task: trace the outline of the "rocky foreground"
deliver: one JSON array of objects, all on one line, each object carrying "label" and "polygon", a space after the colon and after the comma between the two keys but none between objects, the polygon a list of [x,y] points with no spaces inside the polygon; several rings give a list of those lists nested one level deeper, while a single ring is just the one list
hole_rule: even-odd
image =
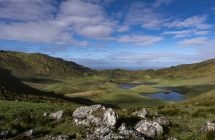
[{"label": "rocky foreground", "polygon": [[[76,109],[72,114],[72,122],[71,126],[74,126],[79,129],[79,132],[74,136],[60,134],[56,135],[49,135],[47,134],[39,138],[34,136],[36,133],[33,128],[22,133],[16,138],[23,139],[34,139],[57,140],[66,140],[75,139],[98,140],[110,140],[114,139],[127,140],[125,139],[132,140],[149,140],[158,139],[175,140],[177,139],[168,135],[168,130],[171,129],[171,122],[165,117],[158,114],[154,116],[150,115],[148,111],[144,108],[136,111],[130,114],[131,118],[124,118],[118,115],[116,111],[111,108],[107,108],[101,105],[94,105],[90,106],[83,106]],[[54,113],[49,114],[45,112],[42,117],[54,119],[56,122],[60,122],[60,121],[64,116],[64,112],[65,111],[61,110]],[[211,122],[207,122],[199,131],[205,133],[209,131],[215,131],[215,123]],[[10,137],[10,131],[6,130],[0,130],[0,139],[6,139]]]}]

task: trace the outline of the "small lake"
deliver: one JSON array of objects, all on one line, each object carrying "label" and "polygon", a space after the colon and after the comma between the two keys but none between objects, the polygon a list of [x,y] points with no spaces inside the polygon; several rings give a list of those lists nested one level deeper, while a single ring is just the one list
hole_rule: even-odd
[{"label": "small lake", "polygon": [[[162,88],[163,89],[167,89],[169,91],[170,89],[170,91],[171,92],[166,92],[152,93],[144,93],[139,95],[143,96],[148,97],[152,99],[157,99],[165,101],[174,101],[176,102],[181,101],[185,99],[183,94],[179,91],[175,91],[176,90],[176,89],[172,89],[172,90],[175,90],[174,91],[172,91],[171,90],[171,89],[171,88],[163,87]],[[123,89],[129,89],[142,85],[154,85],[158,83],[149,82],[145,82],[143,83],[119,83],[119,87]],[[157,87],[157,88],[161,88],[161,87]]]},{"label": "small lake", "polygon": [[129,89],[142,85],[153,85],[158,83],[152,82],[144,82],[142,83],[119,83],[119,87],[123,89]]},{"label": "small lake", "polygon": [[146,97],[149,97],[153,99],[157,99],[167,101],[176,101],[176,102],[184,100],[184,95],[178,92],[177,92],[171,91],[173,92],[162,92],[158,93],[146,94],[139,94]]}]

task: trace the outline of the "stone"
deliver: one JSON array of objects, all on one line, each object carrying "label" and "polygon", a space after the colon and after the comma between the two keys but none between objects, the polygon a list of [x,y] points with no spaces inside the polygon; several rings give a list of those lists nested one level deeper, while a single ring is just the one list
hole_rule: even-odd
[{"label": "stone", "polygon": [[125,123],[122,123],[120,127],[118,128],[119,132],[119,135],[120,133],[123,137],[123,139],[131,139],[140,140],[144,140],[145,139],[143,135],[136,131],[137,130],[128,129]]},{"label": "stone", "polygon": [[85,119],[83,120],[78,119],[74,118],[73,121],[76,125],[79,125],[90,126],[90,120]]},{"label": "stone", "polygon": [[91,106],[86,106],[77,108],[73,113],[73,118],[74,116],[73,122],[77,125],[81,125],[79,124],[86,126],[103,126],[103,125],[108,127],[112,127],[116,124],[118,116],[116,112],[112,109],[110,108],[106,109],[104,106],[100,105],[93,105]]},{"label": "stone", "polygon": [[0,130],[0,139],[7,138],[9,134],[9,131],[5,130]]},{"label": "stone", "polygon": [[170,121],[165,117],[157,117],[159,118],[155,118],[153,121],[158,123],[162,126],[167,127],[170,125]]},{"label": "stone", "polygon": [[74,118],[83,119],[87,118],[87,116],[91,115],[93,111],[99,110],[100,109],[105,110],[105,107],[101,105],[94,105],[90,106],[85,106],[79,107],[73,112],[73,116]]},{"label": "stone", "polygon": [[92,115],[91,115],[87,117],[87,119],[90,125],[91,123],[93,126],[97,126],[102,125],[102,119],[98,117],[96,117]]},{"label": "stone", "polygon": [[125,123],[122,123],[120,127],[117,129],[120,131],[127,130],[127,127]]},{"label": "stone", "polygon": [[49,135],[44,138],[47,140],[69,140],[69,136],[67,135],[59,135],[55,136]]},{"label": "stone", "polygon": [[118,116],[115,111],[111,108],[107,108],[109,109],[105,110],[104,115],[103,122],[106,126],[110,126],[110,127],[115,125],[117,121],[118,117]]},{"label": "stone", "polygon": [[57,120],[58,120],[62,119],[64,112],[65,111],[61,110],[54,113],[51,113],[49,116],[54,119]]},{"label": "stone", "polygon": [[141,110],[133,112],[132,114],[133,116],[137,116],[142,118],[146,118],[146,117],[148,113],[148,111],[144,108],[141,109]]},{"label": "stone", "polygon": [[31,129],[29,130],[24,132],[24,135],[28,137],[31,137],[33,135],[34,131],[35,130]]},{"label": "stone", "polygon": [[158,136],[163,134],[163,129],[161,125],[156,122],[146,120],[142,120],[140,121],[136,124],[134,128],[135,128],[135,130],[144,135],[150,138],[154,138],[153,139],[157,137]]},{"label": "stone", "polygon": [[177,138],[172,137],[168,137],[170,138],[167,138],[167,140],[177,140]]},{"label": "stone", "polygon": [[87,135],[87,140],[112,140],[114,136],[112,130],[108,127],[103,126],[96,128],[93,134],[91,134]]},{"label": "stone", "polygon": [[207,123],[203,126],[202,127],[200,130],[202,133],[214,132],[215,134],[215,123],[213,122],[207,121],[209,122],[205,122]]},{"label": "stone", "polygon": [[43,114],[43,117],[47,117],[48,115],[47,111],[46,113],[45,111]]}]

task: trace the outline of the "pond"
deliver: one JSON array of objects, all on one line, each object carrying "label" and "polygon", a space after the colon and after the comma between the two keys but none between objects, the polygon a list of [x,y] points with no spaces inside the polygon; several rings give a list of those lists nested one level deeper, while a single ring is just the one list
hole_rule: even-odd
[{"label": "pond", "polygon": [[[165,89],[169,91],[170,92],[166,92],[152,93],[144,93],[139,95],[143,96],[148,97],[152,99],[157,99],[165,101],[174,101],[176,102],[181,101],[185,99],[183,94],[179,91],[176,91],[176,89],[173,89],[165,87],[158,87],[156,88]],[[142,83],[119,83],[119,87],[123,89],[129,89],[142,85],[154,85],[158,83],[150,82],[144,82]]]},{"label": "pond", "polygon": [[119,87],[123,89],[129,89],[142,85],[153,85],[158,83],[152,82],[144,82],[142,83],[119,83]]},{"label": "pond", "polygon": [[167,101],[174,101],[176,102],[184,100],[184,95],[182,93],[173,91],[171,92],[162,92],[158,93],[146,94],[139,94],[146,97],[149,97],[153,99],[157,99]]}]

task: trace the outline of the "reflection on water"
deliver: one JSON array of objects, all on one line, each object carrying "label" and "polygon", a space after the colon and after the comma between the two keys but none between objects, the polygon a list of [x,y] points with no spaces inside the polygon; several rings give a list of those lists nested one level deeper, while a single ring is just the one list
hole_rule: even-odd
[{"label": "reflection on water", "polygon": [[178,92],[168,92],[164,93],[166,92],[162,92],[160,93],[145,94],[140,94],[140,95],[152,98],[153,99],[157,99],[167,101],[180,101],[184,100],[184,98],[183,94],[182,94]]},{"label": "reflection on water", "polygon": [[[181,101],[185,99],[183,94],[178,91],[175,91],[177,89],[174,89],[166,87],[156,87],[159,88],[165,89],[171,92],[163,92],[155,93],[147,94],[149,93],[139,94],[142,96],[149,97],[153,99],[157,99],[167,101]],[[158,83],[149,82],[145,82],[143,83],[119,83],[119,87],[123,89],[129,89],[142,85],[154,85]],[[173,90],[174,90],[174,91],[170,91]]]},{"label": "reflection on water", "polygon": [[142,85],[153,85],[158,83],[152,82],[144,82],[142,83],[120,83],[119,86],[120,88],[125,89],[129,89]]}]

